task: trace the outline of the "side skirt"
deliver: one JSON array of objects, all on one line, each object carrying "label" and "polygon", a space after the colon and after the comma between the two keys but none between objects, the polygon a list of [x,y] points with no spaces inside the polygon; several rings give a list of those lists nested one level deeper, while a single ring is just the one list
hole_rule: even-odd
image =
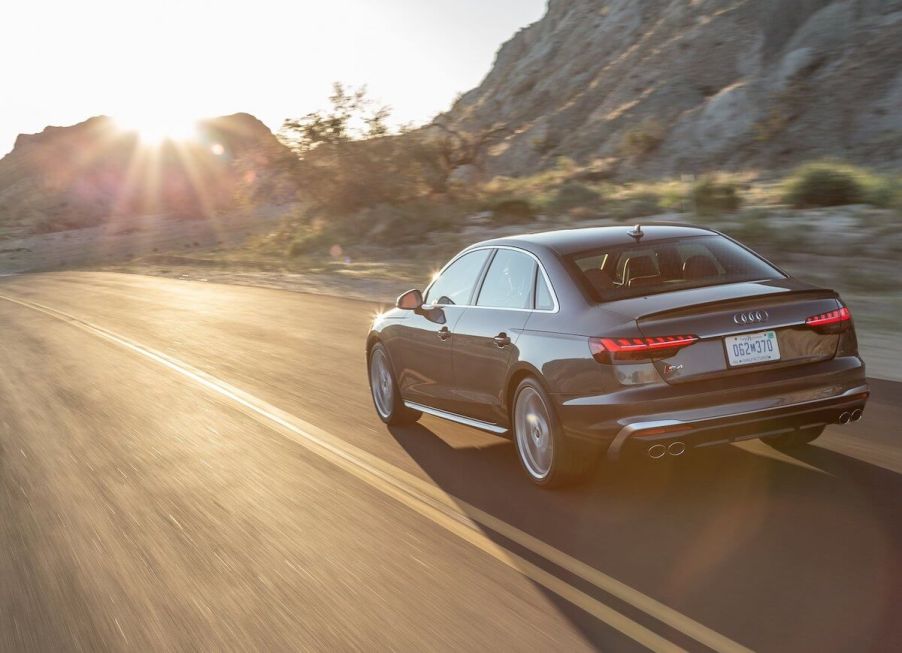
[{"label": "side skirt", "polygon": [[508,429],[499,425],[470,418],[453,413],[437,409],[413,402],[405,401],[404,405],[409,409],[425,413],[450,421],[499,435],[508,433]]}]

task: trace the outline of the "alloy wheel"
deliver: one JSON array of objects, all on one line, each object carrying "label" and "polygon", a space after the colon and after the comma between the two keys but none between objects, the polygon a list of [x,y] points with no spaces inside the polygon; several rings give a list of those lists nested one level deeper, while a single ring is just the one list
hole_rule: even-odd
[{"label": "alloy wheel", "polygon": [[391,415],[394,405],[394,387],[390,369],[384,352],[378,348],[373,352],[370,367],[370,382],[375,405],[381,416],[386,419]]},{"label": "alloy wheel", "polygon": [[543,398],[535,389],[527,386],[522,389],[518,395],[515,410],[515,427],[518,450],[525,467],[532,476],[539,480],[546,478],[551,470],[553,455],[553,444],[549,414]]}]

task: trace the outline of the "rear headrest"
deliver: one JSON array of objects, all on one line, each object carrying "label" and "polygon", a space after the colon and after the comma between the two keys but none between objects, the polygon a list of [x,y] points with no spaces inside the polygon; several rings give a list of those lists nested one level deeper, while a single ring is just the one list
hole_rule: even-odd
[{"label": "rear headrest", "polygon": [[683,263],[683,275],[684,279],[698,279],[710,277],[718,275],[718,271],[714,262],[709,256],[701,255],[692,255]]},{"label": "rear headrest", "polygon": [[643,277],[656,276],[658,272],[652,257],[647,255],[633,257],[626,260],[624,271],[624,281],[628,283],[631,280],[638,277]]}]

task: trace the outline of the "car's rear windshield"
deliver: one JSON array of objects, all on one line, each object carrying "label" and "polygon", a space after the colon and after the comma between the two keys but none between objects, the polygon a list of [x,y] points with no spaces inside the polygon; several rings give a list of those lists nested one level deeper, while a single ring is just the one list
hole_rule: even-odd
[{"label": "car's rear windshield", "polygon": [[571,267],[593,299],[597,301],[607,301],[698,287],[757,280],[780,279],[786,276],[762,259],[729,239],[716,235],[663,240],[608,247],[582,252],[568,257]]}]

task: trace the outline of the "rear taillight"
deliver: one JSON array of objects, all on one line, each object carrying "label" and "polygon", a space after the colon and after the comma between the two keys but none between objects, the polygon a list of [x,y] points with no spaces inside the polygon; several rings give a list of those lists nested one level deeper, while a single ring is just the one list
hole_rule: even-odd
[{"label": "rear taillight", "polygon": [[806,326],[820,330],[824,330],[833,332],[843,330],[851,324],[851,313],[847,307],[842,307],[832,311],[808,317],[805,322]]},{"label": "rear taillight", "polygon": [[594,358],[600,362],[609,363],[615,360],[647,360],[655,358],[665,358],[675,355],[678,350],[693,344],[699,340],[698,336],[690,335],[682,336],[668,336],[645,338],[589,338],[589,344],[590,350]]},{"label": "rear taillight", "polygon": [[850,320],[852,315],[847,307],[842,308],[806,318],[806,325],[811,326],[824,326]]}]

